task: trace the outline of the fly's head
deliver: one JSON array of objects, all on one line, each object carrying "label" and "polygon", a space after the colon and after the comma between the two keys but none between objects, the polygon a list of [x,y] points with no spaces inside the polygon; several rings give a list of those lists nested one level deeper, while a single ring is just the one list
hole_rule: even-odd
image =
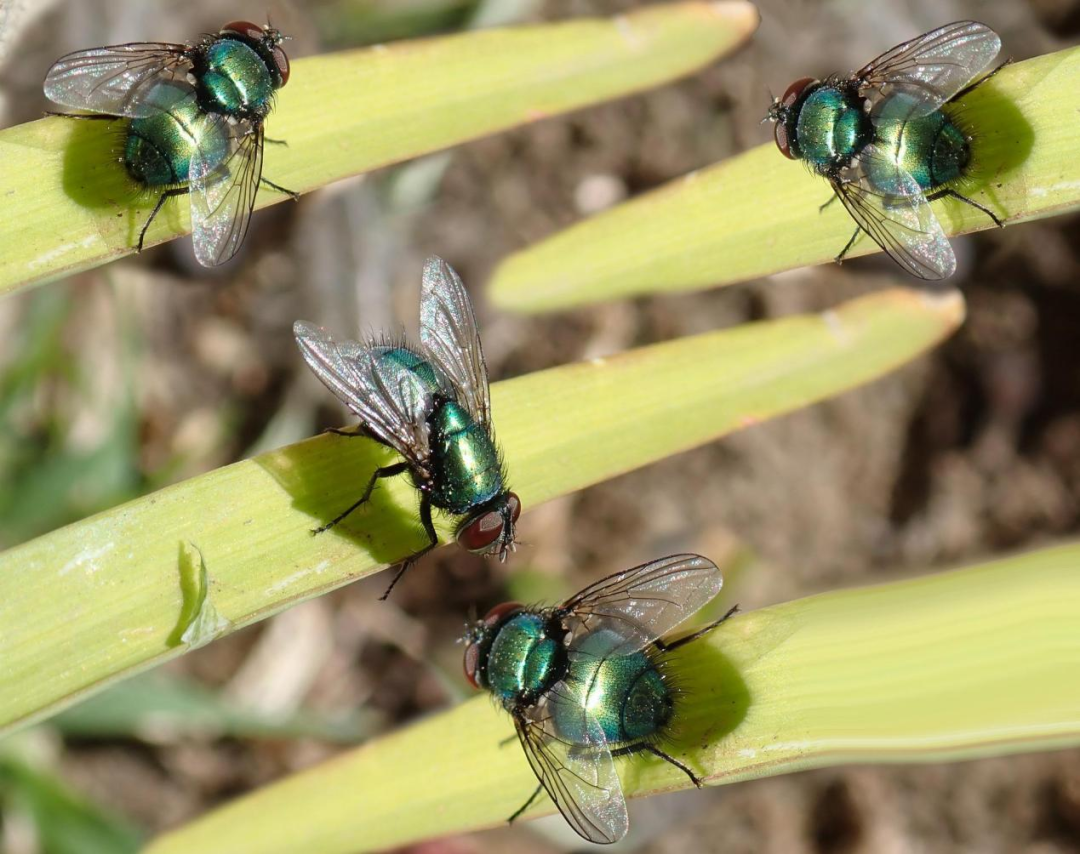
[{"label": "fly's head", "polygon": [[481,507],[479,511],[467,518],[458,529],[456,537],[458,544],[470,552],[485,555],[498,555],[500,561],[505,561],[508,553],[516,549],[515,536],[515,526],[521,511],[521,501],[515,493],[507,491]]},{"label": "fly's head", "polygon": [[248,44],[258,52],[270,71],[274,89],[282,88],[288,81],[290,73],[290,66],[288,58],[281,44],[289,38],[270,24],[263,26],[246,21],[236,21],[225,25],[220,32],[220,36],[236,38]]},{"label": "fly's head", "polygon": [[794,127],[797,120],[797,112],[796,107],[806,89],[817,81],[813,78],[806,77],[797,80],[788,87],[782,97],[774,99],[768,110],[765,121],[771,121],[774,125],[774,136],[777,147],[786,158],[793,159],[798,159],[797,149],[793,147]]},{"label": "fly's head", "polygon": [[465,676],[471,685],[478,689],[487,689],[486,674],[488,652],[500,626],[515,614],[523,609],[522,604],[515,602],[505,602],[491,609],[484,618],[468,625],[465,636],[461,639],[466,645],[463,663]]}]

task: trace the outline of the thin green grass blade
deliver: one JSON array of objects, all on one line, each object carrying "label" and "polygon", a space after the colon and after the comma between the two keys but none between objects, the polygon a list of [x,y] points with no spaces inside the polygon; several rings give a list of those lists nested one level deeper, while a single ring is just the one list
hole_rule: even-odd
[{"label": "thin green grass blade", "polygon": [[[4,805],[5,826],[28,825],[33,827],[35,847],[31,850],[54,854],[126,854],[138,851],[141,841],[139,832],[123,819],[97,807],[69,789],[59,775],[38,768],[15,755],[0,755],[0,796]],[[7,838],[18,839],[19,835],[13,832]]]},{"label": "thin green grass blade", "polygon": [[[694,71],[741,45],[757,27],[757,11],[747,2],[732,0],[720,3],[692,2],[646,7],[613,19],[584,19],[561,24],[489,30],[296,60],[267,125],[267,134],[289,144],[266,146],[264,176],[296,192],[306,192],[340,179],[532,121],[655,86]],[[0,131],[0,184],[4,193],[4,228],[0,230],[0,294],[107,262],[132,253],[156,196],[138,197],[117,158],[120,124],[50,118]],[[189,231],[188,201],[168,203],[147,234],[148,247]],[[264,188],[255,199],[259,208],[286,198]]]},{"label": "thin green grass blade", "polygon": [[[0,732],[35,720],[112,681],[180,654],[189,647],[183,635],[195,615],[213,608],[215,633],[234,630],[401,560],[426,542],[417,520],[417,494],[404,476],[377,490],[371,504],[328,533],[314,537],[308,532],[352,503],[373,469],[394,459],[389,451],[369,440],[324,435],[208,473],[69,526],[0,554],[0,652],[5,684],[0,696]],[[857,299],[823,315],[799,316],[701,335],[525,376],[493,386],[493,415],[514,487],[525,509],[877,378],[936,344],[962,321],[963,302],[957,293],[934,298],[918,291],[897,289]],[[443,541],[453,538],[450,521],[437,522]],[[530,520],[525,512],[520,533],[527,540]]]},{"label": "thin green grass blade", "polygon": [[[707,637],[674,653],[672,666],[687,690],[679,710],[681,735],[670,751],[713,785],[841,763],[928,762],[1054,749],[1080,743],[1080,679],[1080,546],[1073,545],[906,582],[825,594],[734,617]],[[144,854],[232,854],[281,854],[301,850],[315,854],[354,854],[400,846],[437,836],[498,825],[527,799],[537,783],[518,745],[500,746],[500,740],[514,737],[511,720],[486,697],[481,697],[250,795],[150,843]],[[651,756],[648,760],[618,760],[625,792],[637,795],[688,788],[691,784],[681,771]],[[529,816],[554,811],[546,799]]]},{"label": "thin green grass blade", "polygon": [[[501,307],[522,312],[543,312],[636,295],[696,290],[741,281],[804,265],[831,263],[853,233],[854,223],[839,203],[819,213],[819,207],[832,197],[829,184],[796,161],[786,160],[771,142],[736,157],[701,170],[573,226],[508,257],[497,269],[490,284],[490,298]],[[956,116],[974,136],[975,174],[959,189],[1013,224],[1080,208],[1080,124],[1070,118],[1080,113],[1080,47],[1013,64],[964,98]],[[984,213],[951,199],[933,203],[945,231],[953,235],[995,227]],[[849,256],[881,251],[864,235]]]}]

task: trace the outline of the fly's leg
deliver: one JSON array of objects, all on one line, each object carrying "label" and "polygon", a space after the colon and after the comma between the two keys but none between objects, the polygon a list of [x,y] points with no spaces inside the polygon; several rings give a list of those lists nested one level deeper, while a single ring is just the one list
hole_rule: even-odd
[{"label": "fly's leg", "polygon": [[983,212],[1000,228],[1004,228],[1004,222],[985,206],[951,189],[941,189],[926,197],[928,201],[933,201],[944,197],[953,198],[967,204]]},{"label": "fly's leg", "polygon": [[364,433],[355,429],[327,428],[323,432],[337,435],[348,438],[359,437],[367,437],[367,434]]},{"label": "fly's leg", "polygon": [[852,236],[842,250],[834,259],[837,264],[842,264],[847,253],[851,248],[857,239],[862,229],[857,226]]},{"label": "fly's leg", "polygon": [[[410,556],[403,562],[383,595],[379,597],[381,601],[385,601],[394,587],[403,576],[408,569],[427,553],[438,545],[438,538],[432,520],[430,498],[426,492],[422,492],[420,507],[420,518],[425,531],[429,538],[428,544],[423,548]],[[400,464],[404,469],[405,463]]]},{"label": "fly's leg", "polygon": [[838,195],[834,192],[827,202],[819,206],[819,213],[822,213],[838,199]]},{"label": "fly's leg", "polygon": [[956,101],[988,81],[1006,66],[1012,63],[1013,59],[1009,58],[1001,63],[991,71],[979,79],[971,83],[959,91],[949,99],[949,103]]},{"label": "fly's leg", "polygon": [[59,117],[77,120],[95,120],[112,121],[121,120],[123,117],[110,114],[74,114],[55,111],[44,111],[43,114],[49,116]]},{"label": "fly's leg", "polygon": [[702,788],[704,782],[699,778],[684,764],[654,745],[647,743],[642,743],[625,747],[612,751],[612,757],[634,755],[640,753],[649,753],[662,759],[685,773],[697,788]]},{"label": "fly's leg", "polygon": [[287,195],[294,201],[298,201],[300,198],[300,194],[283,187],[265,178],[260,176],[259,182],[271,188],[272,189]]},{"label": "fly's leg", "polygon": [[669,643],[665,643],[661,638],[654,641],[654,645],[662,652],[668,652],[685,645],[704,636],[719,626],[732,616],[738,611],[739,606],[735,605],[719,619],[703,627],[697,631],[689,635]]},{"label": "fly's leg", "polygon": [[311,531],[311,535],[317,535],[331,529],[368,500],[378,479],[395,476],[407,470],[409,465],[403,461],[389,466],[380,467],[373,473],[360,499],[328,523]]},{"label": "fly's leg", "polygon": [[281,146],[288,147],[287,141],[278,139],[272,139],[264,136],[264,142],[268,144],[280,145]]},{"label": "fly's leg", "polygon": [[152,222],[168,199],[174,197],[189,194],[189,188],[187,187],[168,189],[162,193],[149,217],[145,223],[140,233],[136,251],[142,252],[146,233]]},{"label": "fly's leg", "polygon": [[[144,245],[145,235],[152,222],[168,199],[174,197],[189,194],[188,187],[168,189],[162,193],[149,217],[141,229],[136,249],[137,252],[142,252]],[[74,114],[46,111],[46,115],[55,116],[78,120],[96,120],[113,121],[124,118],[110,114]]]},{"label": "fly's leg", "polygon": [[507,821],[508,823],[512,823],[523,813],[527,810],[540,794],[543,788],[542,784],[538,784],[536,788],[532,794],[523,805],[510,816]]}]

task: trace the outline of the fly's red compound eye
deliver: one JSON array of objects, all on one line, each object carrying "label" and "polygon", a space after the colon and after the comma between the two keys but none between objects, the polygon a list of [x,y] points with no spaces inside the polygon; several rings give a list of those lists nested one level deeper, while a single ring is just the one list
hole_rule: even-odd
[{"label": "fly's red compound eye", "polygon": [[790,159],[796,159],[796,155],[791,150],[791,142],[786,122],[787,112],[799,99],[807,87],[816,81],[812,78],[806,77],[795,81],[790,85],[770,112],[770,117],[774,118],[774,136],[777,147],[784,156]]},{"label": "fly's red compound eye", "polygon": [[504,520],[501,512],[494,510],[483,514],[472,521],[457,534],[457,541],[461,546],[471,552],[483,553],[489,550],[491,546],[501,538],[503,532]]},{"label": "fly's red compound eye", "polygon": [[245,21],[235,21],[224,26],[221,31],[222,33],[231,32],[254,40],[258,40],[263,38],[265,34],[264,28],[251,22]]},{"label": "fly's red compound eye", "polygon": [[505,602],[492,608],[485,616],[481,622],[485,628],[490,628],[496,626],[508,616],[522,609],[523,606],[517,602]]},{"label": "fly's red compound eye", "polygon": [[477,643],[470,643],[466,648],[463,661],[464,674],[467,680],[474,688],[479,689],[483,687],[479,682],[479,648]]},{"label": "fly's red compound eye", "polygon": [[791,151],[788,139],[788,134],[783,120],[777,120],[774,125],[774,135],[777,147],[784,156],[790,159],[795,159]]},{"label": "fly's red compound eye", "polygon": [[279,46],[275,46],[272,51],[273,60],[281,78],[281,86],[285,85],[289,79],[290,67],[288,58],[284,51]]},{"label": "fly's red compound eye", "polygon": [[519,498],[516,493],[510,492],[508,495],[507,502],[511,512],[511,522],[516,523],[520,515],[521,509],[521,503]]},{"label": "fly's red compound eye", "polygon": [[469,643],[465,650],[463,663],[464,675],[471,685],[475,688],[482,689],[480,670],[481,665],[480,656],[480,644],[488,633],[511,615],[522,609],[522,605],[517,602],[505,602],[492,608],[485,616],[470,632],[470,636],[476,638]]},{"label": "fly's red compound eye", "polygon": [[791,107],[799,98],[805,89],[811,84],[815,82],[814,78],[806,77],[795,81],[789,86],[782,97],[780,102],[782,107]]}]

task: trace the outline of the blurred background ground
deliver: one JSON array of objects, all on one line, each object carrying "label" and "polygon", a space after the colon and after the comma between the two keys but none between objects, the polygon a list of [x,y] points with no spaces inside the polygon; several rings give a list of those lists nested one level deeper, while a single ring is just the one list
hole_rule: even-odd
[{"label": "blurred background ground", "polygon": [[[1073,354],[1080,335],[1080,264],[1074,216],[954,240],[970,316],[962,329],[936,352],[868,387],[528,512],[511,578],[498,564],[444,548],[407,577],[389,604],[375,602],[386,578],[358,583],[186,656],[165,668],[166,687],[144,681],[98,717],[74,715],[19,739],[20,764],[0,763],[0,851],[129,851],[131,833],[154,833],[341,749],[335,740],[372,736],[464,697],[456,639],[471,607],[484,608],[526,588],[558,596],[604,574],[674,550],[695,550],[728,561],[730,597],[750,609],[842,585],[872,583],[1051,541],[1080,529],[1080,379]],[[6,547],[131,497],[349,420],[297,358],[289,328],[296,317],[329,323],[342,333],[414,323],[422,258],[435,251],[451,262],[476,295],[492,379],[748,321],[822,309],[869,290],[910,281],[882,258],[808,269],[705,293],[612,304],[539,319],[498,314],[483,302],[482,288],[499,258],[588,214],[772,137],[762,118],[770,96],[798,77],[856,68],[885,48],[949,20],[972,17],[991,25],[1017,60],[1074,44],[1080,37],[1080,3],[1056,0],[854,2],[763,0],[761,29],[750,46],[726,62],[673,86],[478,142],[257,213],[242,256],[220,271],[198,268],[183,240],[0,303],[0,547]],[[939,766],[833,769],[636,802],[627,847],[644,852],[1064,852],[1080,850],[1080,755],[1076,751]],[[39,84],[50,62],[70,49],[146,38],[182,40],[232,19],[263,20],[263,3],[164,2],[80,0],[54,3],[21,32],[0,69],[0,123],[31,121],[46,107]],[[293,35],[292,56],[491,23],[612,13],[639,5],[628,0],[329,0],[270,6],[275,24]],[[556,820],[426,846],[429,851],[571,850],[582,847]],[[207,715],[200,733],[139,715],[142,702],[165,691]],[[289,718],[290,727],[258,733],[268,715]],[[71,848],[55,830],[66,822],[80,829]],[[57,781],[94,805],[65,801]],[[98,822],[104,847],[86,847]]]}]

